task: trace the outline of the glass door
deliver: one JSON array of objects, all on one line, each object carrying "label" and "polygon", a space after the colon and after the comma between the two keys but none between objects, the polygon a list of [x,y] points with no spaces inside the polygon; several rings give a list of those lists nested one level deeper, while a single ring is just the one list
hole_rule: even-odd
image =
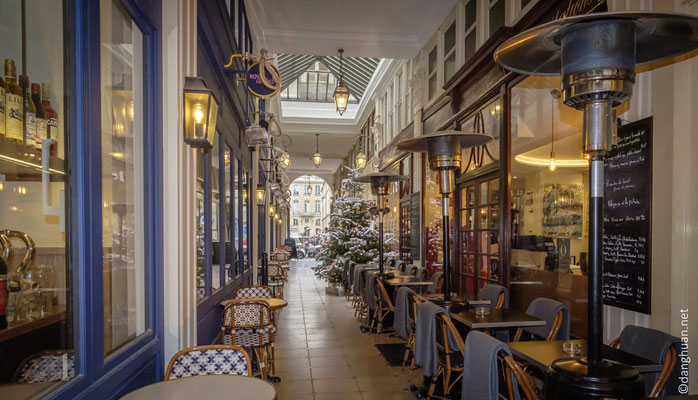
[{"label": "glass door", "polygon": [[400,207],[400,245],[400,259],[408,262],[412,262],[411,253],[411,206],[409,200],[401,202]]},{"label": "glass door", "polygon": [[490,177],[492,176],[466,182],[459,186],[460,194],[460,225],[459,229],[460,247],[460,261],[459,276],[460,292],[469,297],[475,297],[480,288],[489,283],[499,283],[500,277],[499,246],[499,179]]}]

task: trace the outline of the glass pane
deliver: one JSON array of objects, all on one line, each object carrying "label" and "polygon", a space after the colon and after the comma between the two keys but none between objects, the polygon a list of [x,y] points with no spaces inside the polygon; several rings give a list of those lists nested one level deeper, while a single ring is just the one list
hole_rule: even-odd
[{"label": "glass pane", "polygon": [[481,254],[488,254],[489,246],[489,232],[485,231],[480,231],[478,234],[478,253]]},{"label": "glass pane", "polygon": [[436,74],[430,78],[428,83],[429,85],[429,90],[428,94],[430,99],[434,97],[436,93],[437,89],[437,85],[436,80],[437,79]]},{"label": "glass pane", "polygon": [[477,0],[470,0],[465,8],[465,27],[466,31],[476,22],[477,14]]},{"label": "glass pane", "polygon": [[298,81],[296,80],[289,85],[287,90],[288,92],[288,97],[291,99],[297,99],[298,95]]},{"label": "glass pane", "polygon": [[479,204],[489,204],[488,197],[489,182],[487,181],[480,183],[480,197]]},{"label": "glass pane", "polygon": [[493,179],[495,180],[490,181],[490,203],[495,203],[495,204],[499,202],[499,180],[497,179]]},{"label": "glass pane", "polygon": [[328,75],[330,74],[324,73],[320,74],[319,73],[318,90],[318,100],[325,101],[328,97],[328,93],[327,95],[328,87]]},{"label": "glass pane", "polygon": [[243,248],[243,267],[247,270],[251,249],[249,243],[250,236],[248,226],[248,219],[250,196],[250,184],[249,177],[247,172],[243,172],[243,201],[242,220],[243,242],[242,244]]},{"label": "glass pane", "polygon": [[463,130],[467,132],[478,133],[485,133],[494,137],[495,139],[486,145],[473,149],[466,149],[462,150],[461,157],[463,161],[461,167],[461,173],[467,171],[471,171],[498,161],[500,144],[499,140],[502,112],[501,99],[496,99],[481,109],[463,123]]},{"label": "glass pane", "polygon": [[487,229],[488,227],[488,208],[486,207],[480,207],[479,209],[480,217],[479,215],[480,221],[479,228],[482,229]]},{"label": "glass pane", "polygon": [[226,261],[222,258],[221,243],[221,236],[219,233],[220,217],[219,219],[220,207],[220,198],[221,194],[220,190],[221,186],[219,177],[220,165],[219,148],[220,150],[219,133],[214,134],[214,144],[211,150],[211,205],[212,215],[211,219],[212,229],[212,248],[213,248],[211,273],[212,281],[212,289],[216,289],[221,288],[220,265]]},{"label": "glass pane", "polygon": [[[71,80],[66,71],[67,64],[64,54],[63,0],[26,0],[26,63],[26,100],[22,109],[22,89],[18,73],[22,72],[21,1],[0,2],[0,37],[2,41],[2,59],[12,63],[17,73],[0,72],[5,85],[0,85],[0,219],[0,229],[12,231],[0,233],[0,242],[6,241],[13,247],[0,256],[0,277],[9,279],[0,282],[0,379],[0,399],[13,399],[12,386],[22,386],[19,398],[42,398],[54,382],[58,385],[73,378],[80,369],[73,354],[73,332],[80,330],[72,323],[76,310],[72,308],[74,288],[69,243],[69,228],[71,197],[66,190],[67,178],[65,162],[70,156],[64,136],[67,111],[63,100],[71,97],[63,83]],[[17,377],[13,377],[22,362],[41,355],[45,351],[52,351],[76,363],[75,368],[68,369],[66,364],[33,363],[31,372],[49,379],[35,383],[26,383],[4,387],[9,383],[17,383]],[[34,106],[35,134],[33,147],[25,136],[30,111],[29,101]],[[41,171],[43,146],[50,148],[50,170]],[[25,264],[24,257],[30,249],[35,256]],[[6,96],[15,101],[12,105],[7,101]],[[56,144],[45,142],[50,137]]]},{"label": "glass pane", "polygon": [[499,216],[498,213],[498,205],[495,205],[490,207],[489,216],[489,228],[492,229],[498,229]]},{"label": "glass pane", "polygon": [[499,0],[489,9],[489,24],[490,36],[494,34],[498,29],[504,26],[505,8],[505,0]]},{"label": "glass pane", "polygon": [[530,0],[520,0],[520,4],[522,10],[524,8],[532,1]]},{"label": "glass pane", "polygon": [[470,207],[474,207],[475,203],[475,186],[469,186],[467,189],[467,206]]},{"label": "glass pane", "polygon": [[448,53],[454,48],[456,40],[456,22],[454,21],[447,30],[444,35],[444,54]]},{"label": "glass pane", "polygon": [[463,238],[462,245],[463,251],[468,252],[474,252],[475,250],[474,241],[475,235],[474,237],[474,232],[465,232],[461,234]]},{"label": "glass pane", "polygon": [[445,79],[446,81],[452,77],[455,72],[456,66],[455,58],[456,56],[456,52],[454,51],[444,62],[444,73]]},{"label": "glass pane", "polygon": [[473,275],[475,274],[475,256],[471,254],[467,255],[466,262],[466,270],[468,274]]},{"label": "glass pane", "polygon": [[205,186],[204,171],[204,156],[205,154],[203,149],[196,149],[197,168],[196,191],[196,210],[197,214],[196,227],[196,240],[197,262],[197,299],[200,300],[205,297],[205,281],[206,277],[205,270],[206,263],[205,252],[205,239],[204,218],[205,214],[204,197]]},{"label": "glass pane", "polygon": [[[144,141],[143,86],[143,40],[141,32],[126,13],[111,0],[101,0],[100,15],[102,107],[102,178],[103,220],[104,340],[104,353],[108,354],[145,331],[145,271],[144,264],[145,242],[143,222],[146,218],[144,206],[143,145]],[[125,109],[128,121],[115,131],[115,115],[123,114]]]},{"label": "glass pane", "polygon": [[489,266],[488,261],[488,257],[485,255],[480,255],[479,258],[478,272],[478,276],[482,278],[487,278],[488,274],[488,268]]},{"label": "glass pane", "polygon": [[234,207],[233,218],[233,227],[234,249],[236,252],[234,270],[235,277],[241,273],[241,267],[239,262],[240,258],[240,241],[239,210],[241,209],[239,205],[240,187],[240,181],[239,177],[240,169],[240,162],[235,158],[232,164],[236,167],[233,171],[233,177],[234,181],[233,188],[234,192],[233,199]]},{"label": "glass pane", "polygon": [[497,257],[490,257],[489,272],[489,279],[494,280],[499,280],[500,274],[499,265],[499,261]]},{"label": "glass pane", "polygon": [[430,75],[433,71],[435,71],[437,63],[437,48],[436,46],[429,52],[428,59],[428,71]]},{"label": "glass pane", "polygon": [[224,181],[225,205],[224,224],[225,228],[224,237],[226,243],[225,250],[226,256],[225,277],[225,281],[228,282],[232,276],[232,269],[234,266],[234,262],[235,256],[233,252],[231,236],[232,232],[232,220],[234,208],[231,199],[231,174],[234,169],[232,166],[232,155],[230,149],[225,145],[224,162]]}]

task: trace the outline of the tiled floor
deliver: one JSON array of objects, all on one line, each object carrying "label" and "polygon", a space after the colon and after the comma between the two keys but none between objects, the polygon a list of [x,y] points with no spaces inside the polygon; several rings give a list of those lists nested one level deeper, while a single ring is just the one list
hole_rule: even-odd
[{"label": "tiled floor", "polygon": [[[311,267],[315,264],[314,260],[291,261],[290,278],[284,292],[289,304],[278,316],[278,331],[275,336],[277,364],[277,375],[283,379],[277,384],[279,400],[399,400],[416,398],[409,390],[407,371],[400,371],[400,367],[390,367],[374,346],[374,338],[359,331],[360,324],[353,316],[354,310],[344,296],[325,295],[325,283],[315,279]],[[381,343],[392,341],[382,334]],[[421,376],[415,370],[414,377]]]}]

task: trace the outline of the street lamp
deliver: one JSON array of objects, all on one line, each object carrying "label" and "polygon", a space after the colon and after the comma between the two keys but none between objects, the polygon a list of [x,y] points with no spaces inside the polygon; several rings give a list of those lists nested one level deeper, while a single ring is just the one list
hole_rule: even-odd
[{"label": "street lamp", "polygon": [[459,131],[441,131],[413,139],[400,143],[396,148],[401,151],[416,152],[427,152],[428,156],[430,169],[439,172],[439,178],[440,190],[442,197],[443,227],[443,252],[444,296],[443,307],[451,308],[457,305],[451,301],[450,280],[449,216],[449,205],[448,198],[454,190],[455,182],[455,170],[460,169],[461,161],[461,149],[470,148],[484,145],[491,141],[494,137],[483,134],[472,134]]},{"label": "street lamp", "polygon": [[384,272],[383,247],[384,240],[383,235],[383,218],[385,213],[389,212],[389,207],[387,212],[385,211],[384,202],[385,196],[390,195],[390,183],[407,180],[406,176],[380,172],[359,177],[352,179],[356,182],[365,183],[370,183],[371,185],[372,194],[377,197],[377,207],[379,218],[379,276],[385,276]]},{"label": "street lamp", "polygon": [[219,104],[218,100],[212,90],[208,89],[202,77],[185,77],[185,82],[183,90],[184,94],[184,141],[192,147],[209,149],[213,147]]}]

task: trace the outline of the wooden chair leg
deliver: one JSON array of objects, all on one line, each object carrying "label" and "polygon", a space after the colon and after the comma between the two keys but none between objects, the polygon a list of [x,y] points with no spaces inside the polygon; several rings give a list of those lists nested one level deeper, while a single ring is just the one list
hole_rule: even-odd
[{"label": "wooden chair leg", "polygon": [[410,368],[408,376],[408,381],[411,382],[411,379],[412,373],[416,368],[415,364],[414,349],[412,349],[412,355],[413,353],[412,359],[410,364]]},{"label": "wooden chair leg", "polygon": [[443,372],[443,383],[444,395],[448,395],[450,391],[450,380],[451,372],[450,368],[446,368]]},{"label": "wooden chair leg", "polygon": [[436,383],[438,379],[438,375],[437,377],[433,377],[432,376],[431,381],[427,395],[427,399],[431,399],[434,393],[436,387]]},{"label": "wooden chair leg", "polygon": [[403,358],[402,366],[401,367],[401,371],[404,371],[405,366],[406,366],[410,351],[411,347],[412,339],[412,334],[411,332],[408,336],[408,340],[406,346]]}]

